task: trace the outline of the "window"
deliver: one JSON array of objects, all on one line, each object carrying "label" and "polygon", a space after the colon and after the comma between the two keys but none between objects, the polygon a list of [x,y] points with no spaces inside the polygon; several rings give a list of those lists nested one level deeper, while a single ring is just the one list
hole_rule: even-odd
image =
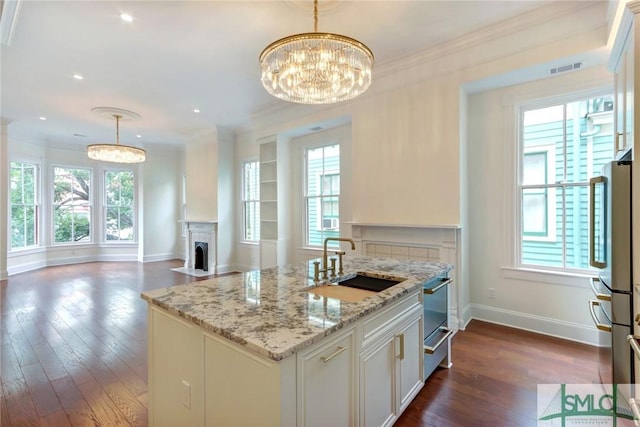
[{"label": "window", "polygon": [[[306,219],[305,223],[306,237],[306,246],[322,246],[325,238],[339,236],[340,175],[340,150],[338,144],[324,146],[305,150],[305,195]],[[333,241],[333,246],[338,246]]]},{"label": "window", "polygon": [[90,200],[91,182],[91,173],[89,169],[53,167],[53,215],[54,243],[59,244],[91,241],[91,204]]},{"label": "window", "polygon": [[243,189],[242,193],[243,215],[243,239],[246,241],[258,241],[260,238],[260,202],[259,179],[260,173],[259,166],[259,162],[255,161],[243,162],[243,172],[242,181]]},{"label": "window", "polygon": [[611,95],[521,109],[521,140],[519,168],[518,207],[520,213],[519,238],[520,262],[522,266],[582,270],[589,269],[588,258],[589,252],[588,225],[588,178],[598,174],[603,164],[613,159],[613,117],[611,109]]},{"label": "window", "polygon": [[38,181],[37,166],[33,164],[17,162],[11,162],[10,167],[10,227],[11,231],[10,244],[10,250],[30,247],[38,245]]},{"label": "window", "polygon": [[132,171],[105,171],[104,187],[105,221],[105,240],[110,241],[133,241],[135,237],[134,228],[134,175]]}]

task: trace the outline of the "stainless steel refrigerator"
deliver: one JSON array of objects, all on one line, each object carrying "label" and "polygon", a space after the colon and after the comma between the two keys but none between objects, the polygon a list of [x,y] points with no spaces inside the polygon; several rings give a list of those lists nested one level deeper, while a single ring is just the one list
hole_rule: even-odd
[{"label": "stainless steel refrigerator", "polygon": [[603,384],[634,384],[633,354],[626,339],[633,331],[633,308],[631,220],[631,160],[620,160],[604,164],[601,175],[590,180],[590,265],[598,269],[598,277],[591,280],[591,286],[596,299],[589,301],[590,313],[600,332],[600,376]]}]

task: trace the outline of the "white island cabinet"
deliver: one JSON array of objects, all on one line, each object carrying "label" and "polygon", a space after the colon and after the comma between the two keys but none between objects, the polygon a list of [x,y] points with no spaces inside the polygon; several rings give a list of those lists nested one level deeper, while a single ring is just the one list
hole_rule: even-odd
[{"label": "white island cabinet", "polygon": [[149,304],[149,426],[368,426],[391,425],[423,386],[423,336],[422,282],[451,268],[443,264],[361,258],[352,261],[359,268],[346,264],[350,271],[366,271],[370,274],[405,279],[387,290],[370,293],[356,301],[318,294],[308,283],[308,266],[287,266],[230,276],[142,293]]}]

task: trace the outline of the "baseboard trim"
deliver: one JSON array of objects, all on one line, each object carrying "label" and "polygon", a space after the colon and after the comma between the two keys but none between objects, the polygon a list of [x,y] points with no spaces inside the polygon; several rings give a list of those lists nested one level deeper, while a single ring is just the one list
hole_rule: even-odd
[{"label": "baseboard trim", "polygon": [[142,257],[142,258],[141,262],[145,263],[150,262],[167,261],[170,260],[179,259],[183,259],[184,255],[177,255],[173,253],[164,253],[162,254],[146,255]]},{"label": "baseboard trim", "polygon": [[471,304],[470,310],[471,318],[512,327],[546,335],[552,336],[595,346],[599,346],[598,337],[598,331],[596,328],[572,322],[568,322],[550,318],[539,316],[477,304]]}]

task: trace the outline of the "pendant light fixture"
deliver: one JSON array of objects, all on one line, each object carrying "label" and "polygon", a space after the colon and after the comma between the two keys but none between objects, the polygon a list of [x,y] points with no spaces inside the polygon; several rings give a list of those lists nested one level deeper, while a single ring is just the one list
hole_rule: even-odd
[{"label": "pendant light fixture", "polygon": [[146,158],[146,150],[131,146],[120,144],[119,135],[119,123],[123,116],[120,112],[126,112],[126,110],[112,109],[105,107],[98,107],[92,111],[100,113],[116,111],[112,116],[116,119],[116,144],[94,144],[87,146],[87,151],[88,157],[95,160],[116,163],[137,163],[144,162]]},{"label": "pendant light fixture", "polygon": [[327,104],[351,99],[365,92],[371,83],[371,76],[374,57],[370,49],[362,43],[350,37],[331,33],[318,32],[318,0],[314,0],[314,32],[292,35],[273,42],[262,51],[259,58],[262,71],[261,81],[265,89],[272,95],[283,100],[303,104]]}]

